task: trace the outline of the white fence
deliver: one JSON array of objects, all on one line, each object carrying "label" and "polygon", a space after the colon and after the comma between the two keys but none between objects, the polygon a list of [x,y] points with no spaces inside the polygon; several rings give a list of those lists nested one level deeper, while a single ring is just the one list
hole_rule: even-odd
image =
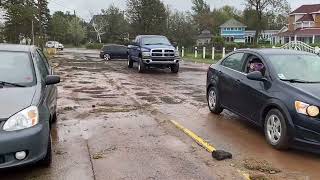
[{"label": "white fence", "polygon": [[[280,47],[274,47],[272,48],[290,49],[301,51],[303,51],[313,53],[320,55],[320,48],[318,47],[313,47],[307,44],[300,41],[292,41]],[[199,52],[200,54],[202,50],[202,58],[205,59],[206,57],[206,53],[209,52],[210,52],[210,47],[209,50],[205,47],[202,48],[204,49],[198,49],[198,47],[195,47],[194,50],[194,58],[198,58]],[[212,47],[211,52],[212,56],[211,59],[214,60],[215,60],[215,54],[216,50],[215,47]],[[185,48],[186,47],[182,46],[181,51],[181,57],[185,57]],[[223,47],[222,50],[222,58],[224,58],[226,54],[226,48]],[[179,50],[179,47],[177,47],[177,50]],[[232,49],[235,51],[236,49],[237,48]]]},{"label": "white fence", "polygon": [[291,49],[295,50],[308,52],[318,54],[320,53],[320,51],[319,47],[313,47],[303,42],[299,41],[292,41],[288,43],[280,47],[280,48],[285,49]]}]

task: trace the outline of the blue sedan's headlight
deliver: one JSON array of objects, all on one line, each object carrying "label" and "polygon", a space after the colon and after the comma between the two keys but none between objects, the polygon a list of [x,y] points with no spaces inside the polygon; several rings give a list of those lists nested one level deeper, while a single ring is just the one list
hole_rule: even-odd
[{"label": "blue sedan's headlight", "polygon": [[19,112],[7,120],[3,127],[3,130],[8,131],[13,131],[20,130],[32,127],[39,123],[39,116],[38,109],[36,106],[32,106]]},{"label": "blue sedan's headlight", "polygon": [[295,107],[297,112],[301,114],[307,115],[313,117],[315,117],[319,115],[320,113],[320,111],[318,107],[316,106],[311,105],[300,101],[295,101]]}]

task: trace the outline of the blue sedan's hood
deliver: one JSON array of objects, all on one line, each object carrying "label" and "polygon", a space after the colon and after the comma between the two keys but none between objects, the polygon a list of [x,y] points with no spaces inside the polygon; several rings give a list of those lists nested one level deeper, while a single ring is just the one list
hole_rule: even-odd
[{"label": "blue sedan's hood", "polygon": [[289,83],[290,85],[291,86],[307,94],[308,94],[314,98],[318,99],[319,101],[320,99],[320,83],[308,83],[310,84],[306,83]]},{"label": "blue sedan's hood", "polygon": [[158,49],[156,48],[163,49],[168,49],[175,50],[175,48],[171,45],[143,45],[142,48],[149,50],[154,49]]}]

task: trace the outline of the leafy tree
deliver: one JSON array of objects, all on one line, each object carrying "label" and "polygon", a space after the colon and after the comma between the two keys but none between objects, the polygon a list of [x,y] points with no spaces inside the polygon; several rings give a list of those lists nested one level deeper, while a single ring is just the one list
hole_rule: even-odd
[{"label": "leafy tree", "polygon": [[278,12],[282,10],[288,6],[288,2],[285,0],[245,0],[247,4],[248,7],[255,10],[256,21],[257,23],[255,29],[256,30],[255,41],[254,40],[255,44],[260,35],[263,28],[263,14],[271,10],[275,11],[279,11]]},{"label": "leafy tree", "polygon": [[129,22],[131,26],[132,33],[135,35],[140,34],[163,34],[166,32],[167,22],[168,17],[165,6],[162,1],[158,0],[127,0],[127,15]]},{"label": "leafy tree", "polygon": [[179,46],[184,46],[188,47],[194,45],[195,41],[195,36],[197,35],[197,31],[196,27],[193,23],[193,20],[191,15],[187,13],[176,11],[171,13],[170,13],[169,17],[168,26],[168,30],[166,34],[171,41],[173,42],[177,42]]},{"label": "leafy tree", "polygon": [[198,32],[200,32],[203,30],[207,29],[209,30],[213,28],[213,26],[214,20],[212,15],[211,17],[211,12],[209,4],[203,0],[192,0],[193,5],[192,8],[193,18],[195,23],[198,27]]},{"label": "leafy tree", "polygon": [[108,9],[104,10],[102,10],[102,14],[105,19],[105,23],[104,30],[105,34],[103,34],[103,41],[105,42],[126,43],[124,42],[129,40],[128,39],[129,24],[125,18],[124,13],[123,11],[113,5],[111,5]]},{"label": "leafy tree", "polygon": [[7,1],[3,2],[3,6],[6,12],[5,17],[6,21],[5,23],[4,34],[6,38],[7,41],[13,43],[19,43],[20,37],[31,37],[32,35],[32,22],[33,20],[35,25],[37,22],[35,15],[36,15],[37,8],[35,2],[32,0],[17,0],[20,2],[14,1]]},{"label": "leafy tree", "polygon": [[65,14],[63,12],[59,11],[58,11],[54,13],[52,17],[50,27],[49,25],[51,39],[54,40],[64,43],[66,43],[67,33],[68,25],[68,21]]},{"label": "leafy tree", "polygon": [[75,16],[68,22],[67,34],[68,38],[75,46],[79,46],[84,39],[85,39],[86,35],[86,30],[82,23],[80,18]]},{"label": "leafy tree", "polygon": [[219,34],[220,32],[220,26],[228,20],[232,18],[234,18],[241,21],[241,17],[238,16],[242,13],[231,6],[226,5],[218,9],[213,9],[211,16],[212,16],[212,19],[214,19],[213,24],[213,30],[215,34]]}]

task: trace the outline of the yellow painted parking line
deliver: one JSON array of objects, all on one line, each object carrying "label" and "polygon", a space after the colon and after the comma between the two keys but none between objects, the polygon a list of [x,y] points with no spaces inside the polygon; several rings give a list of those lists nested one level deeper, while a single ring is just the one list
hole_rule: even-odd
[{"label": "yellow painted parking line", "polygon": [[[211,153],[217,150],[216,149],[213,145],[212,145],[207,142],[190,130],[184,127],[177,122],[173,120],[170,120],[171,123],[175,125],[178,129],[182,130],[185,134],[192,138],[198,144],[204,148],[209,152]],[[239,170],[237,170],[244,178],[246,180],[250,180],[250,175],[247,173],[243,171]]]},{"label": "yellow painted parking line", "polygon": [[247,173],[243,171],[239,170],[237,171],[243,176],[245,180],[251,180],[250,177],[251,176]]},{"label": "yellow painted parking line", "polygon": [[216,151],[216,148],[215,148],[207,142],[201,138],[193,132],[186,128],[185,128],[181,125],[175,121],[174,120],[170,120],[171,122],[172,123],[179,129],[183,131],[183,132],[189,136],[194,140],[201,146],[207,150],[208,152],[213,153],[211,152]]}]

